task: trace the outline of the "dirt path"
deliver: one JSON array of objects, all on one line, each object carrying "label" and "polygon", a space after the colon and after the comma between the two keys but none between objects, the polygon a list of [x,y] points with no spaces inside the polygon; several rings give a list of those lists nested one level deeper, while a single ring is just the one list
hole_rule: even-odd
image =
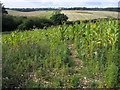
[{"label": "dirt path", "polygon": [[[72,55],[71,56],[74,61],[75,61],[76,65],[75,70],[79,71],[83,69],[84,68],[83,63],[83,61],[82,60],[78,58],[78,53],[75,49],[74,45],[72,44],[68,45],[68,46]],[[81,80],[81,85],[79,86],[82,86],[84,88],[89,88],[88,83],[91,81],[86,77],[84,77],[85,76],[80,73],[76,74],[77,75],[82,75],[84,78]]]},{"label": "dirt path", "polygon": [[76,63],[76,64],[80,64],[78,65],[82,64],[82,60],[81,60],[77,57],[78,53],[75,49],[74,45],[72,44],[70,45],[68,45],[68,46],[70,50],[72,55],[71,56]]}]

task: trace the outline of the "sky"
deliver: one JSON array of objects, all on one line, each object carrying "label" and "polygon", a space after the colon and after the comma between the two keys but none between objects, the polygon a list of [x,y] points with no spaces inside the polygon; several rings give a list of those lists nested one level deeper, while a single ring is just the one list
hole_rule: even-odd
[{"label": "sky", "polygon": [[1,0],[1,1],[4,5],[6,8],[49,8],[49,7],[53,8],[64,7],[69,7],[67,8],[72,7],[89,7],[87,8],[94,7],[104,8],[107,7],[118,7],[118,3],[120,0]]}]

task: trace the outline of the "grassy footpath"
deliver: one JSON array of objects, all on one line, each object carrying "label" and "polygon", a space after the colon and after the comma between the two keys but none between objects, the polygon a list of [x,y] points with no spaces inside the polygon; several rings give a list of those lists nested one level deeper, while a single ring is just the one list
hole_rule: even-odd
[{"label": "grassy footpath", "polygon": [[41,29],[43,30],[36,29],[32,31],[16,32],[12,32],[12,33],[8,35],[4,35],[2,38],[3,42],[3,61],[3,88],[7,87],[38,88],[74,88],[108,88],[112,88],[119,87],[118,81],[119,79],[119,56],[120,54],[118,49],[116,46],[118,39],[118,21],[108,20],[102,20],[100,21],[95,23],[91,23],[83,24],[85,23],[70,25],[71,26],[62,25],[57,28],[48,28],[47,30]]}]

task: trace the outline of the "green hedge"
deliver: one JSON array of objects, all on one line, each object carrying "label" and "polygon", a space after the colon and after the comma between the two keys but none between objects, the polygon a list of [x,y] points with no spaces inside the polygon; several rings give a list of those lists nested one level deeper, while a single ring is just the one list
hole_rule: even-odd
[{"label": "green hedge", "polygon": [[2,24],[2,29],[3,33],[5,31],[13,31],[17,29],[22,30],[27,30],[35,28],[40,28],[41,29],[45,27],[49,27],[49,26],[53,25],[53,24],[52,20],[42,18],[36,17],[32,17],[18,16],[7,15],[3,15],[2,20],[3,21]]},{"label": "green hedge", "polygon": [[7,15],[3,15],[2,18],[2,29],[3,33],[5,31],[15,31],[13,30],[17,29],[18,25],[20,25],[23,21],[23,20],[27,19],[27,17],[21,16],[17,16]]}]

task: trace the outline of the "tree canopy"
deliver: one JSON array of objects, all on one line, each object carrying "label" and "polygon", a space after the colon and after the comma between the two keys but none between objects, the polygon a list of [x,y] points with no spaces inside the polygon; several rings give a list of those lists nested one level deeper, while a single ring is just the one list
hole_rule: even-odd
[{"label": "tree canopy", "polygon": [[68,18],[66,15],[62,14],[56,14],[54,15],[50,18],[56,25],[61,24],[69,19]]}]

